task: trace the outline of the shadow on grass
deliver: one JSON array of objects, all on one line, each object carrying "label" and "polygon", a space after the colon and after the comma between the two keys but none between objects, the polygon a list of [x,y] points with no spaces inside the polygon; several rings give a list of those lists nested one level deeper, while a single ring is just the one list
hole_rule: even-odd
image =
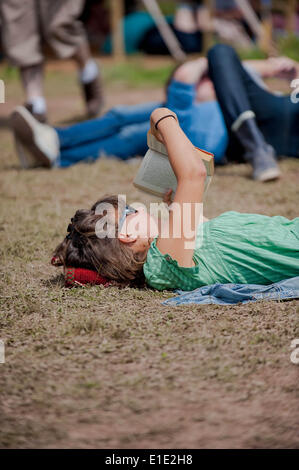
[{"label": "shadow on grass", "polygon": [[41,281],[41,284],[45,287],[51,288],[56,287],[64,287],[65,283],[64,275],[63,274],[59,274],[57,275],[52,277],[52,278],[44,280]]}]

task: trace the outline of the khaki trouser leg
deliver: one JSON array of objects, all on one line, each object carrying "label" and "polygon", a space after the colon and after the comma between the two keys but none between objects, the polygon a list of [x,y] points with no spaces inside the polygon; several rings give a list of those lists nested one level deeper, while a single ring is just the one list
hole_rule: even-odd
[{"label": "khaki trouser leg", "polygon": [[78,47],[82,45],[83,42],[87,43],[87,39],[83,25],[77,18],[80,14],[83,8],[84,0],[39,0],[39,8],[40,20],[44,38],[59,58],[63,59],[72,57],[76,54]]},{"label": "khaki trouser leg", "polygon": [[19,67],[25,67],[35,65],[41,63],[43,59],[41,47],[41,42],[42,38],[47,42],[59,58],[68,58],[74,56],[79,46],[88,41],[87,40],[84,28],[81,22],[77,20],[82,10],[84,4],[84,0],[6,0],[0,2],[0,9],[2,32],[2,40],[6,56],[13,64]]},{"label": "khaki trouser leg", "polygon": [[38,14],[35,0],[6,0],[0,2],[0,8],[2,35],[2,40],[5,54],[10,62],[14,65],[20,67],[25,67],[40,64],[43,60],[41,49]]}]

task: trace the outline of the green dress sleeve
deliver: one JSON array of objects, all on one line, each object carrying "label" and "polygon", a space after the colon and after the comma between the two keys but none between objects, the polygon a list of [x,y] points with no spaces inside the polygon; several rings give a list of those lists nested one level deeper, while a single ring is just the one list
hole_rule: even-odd
[{"label": "green dress sleeve", "polygon": [[143,268],[146,281],[149,286],[159,290],[170,290],[175,289],[192,290],[194,277],[198,276],[199,269],[198,265],[188,268],[179,266],[178,262],[172,258],[169,254],[162,254],[156,246],[157,237],[152,243],[149,249],[146,262]]}]

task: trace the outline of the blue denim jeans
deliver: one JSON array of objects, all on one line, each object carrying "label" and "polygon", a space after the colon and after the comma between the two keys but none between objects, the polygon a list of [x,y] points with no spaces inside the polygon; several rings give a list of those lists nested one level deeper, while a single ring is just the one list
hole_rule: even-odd
[{"label": "blue denim jeans", "polygon": [[244,111],[251,110],[255,113],[258,126],[265,138],[266,142],[273,146],[278,155],[294,157],[299,157],[299,104],[292,103],[290,96],[278,96],[260,87],[243,67],[234,49],[226,45],[216,45],[208,52],[209,74],[214,84],[217,96],[224,118],[229,135],[229,144],[227,155],[229,159],[234,159],[238,155],[242,155],[244,150],[235,136],[231,131],[231,126]]},{"label": "blue denim jeans", "polygon": [[264,300],[282,300],[299,298],[299,277],[294,277],[269,285],[237,284],[216,284],[199,288],[189,292],[183,291],[175,291],[179,295],[163,302],[163,304],[170,305],[207,304],[233,305],[233,304],[254,302]]},{"label": "blue denim jeans", "polygon": [[67,167],[83,160],[88,161],[95,161],[101,154],[118,157],[122,159],[127,159],[129,155],[144,155],[147,148],[147,132],[149,128],[149,121],[151,113],[160,103],[154,102],[133,106],[119,106],[112,109],[100,118],[82,122],[71,126],[67,128],[56,128],[60,143],[60,158],[57,166]]}]

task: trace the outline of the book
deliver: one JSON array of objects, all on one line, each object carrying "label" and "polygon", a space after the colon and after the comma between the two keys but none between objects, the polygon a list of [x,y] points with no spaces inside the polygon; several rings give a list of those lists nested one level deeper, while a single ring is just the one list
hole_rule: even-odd
[{"label": "book", "polygon": [[[152,133],[148,130],[147,139],[147,143],[149,148],[144,157],[133,182],[134,186],[146,192],[150,193],[159,197],[163,197],[166,191],[171,188],[173,190],[172,199],[173,199],[177,186],[177,180],[169,161],[166,147],[162,143],[158,141]],[[204,197],[206,195],[214,173],[214,155],[195,147],[198,151],[198,155],[202,160],[205,165],[207,172],[204,191]]]}]

